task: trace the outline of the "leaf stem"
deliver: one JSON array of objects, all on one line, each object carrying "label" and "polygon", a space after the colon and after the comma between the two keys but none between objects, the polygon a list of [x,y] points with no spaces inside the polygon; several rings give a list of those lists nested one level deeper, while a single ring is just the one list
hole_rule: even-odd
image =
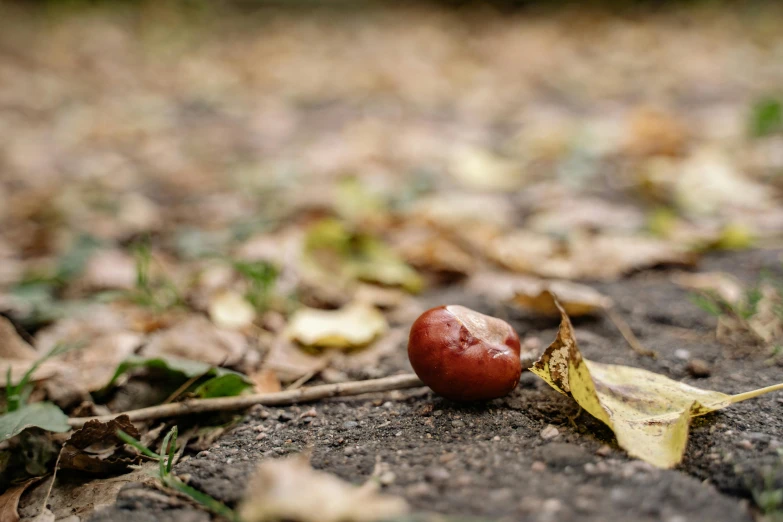
[{"label": "leaf stem", "polygon": [[783,390],[783,383],[779,383],[777,384],[754,390],[734,395],[730,397],[731,403],[736,403],[757,397],[771,392]]}]

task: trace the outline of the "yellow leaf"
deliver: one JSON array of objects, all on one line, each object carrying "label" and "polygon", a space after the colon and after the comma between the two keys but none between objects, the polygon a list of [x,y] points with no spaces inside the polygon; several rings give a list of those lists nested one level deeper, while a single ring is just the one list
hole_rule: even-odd
[{"label": "yellow leaf", "polygon": [[289,338],[307,346],[322,348],[335,348],[348,349],[361,347],[368,344],[386,331],[388,327],[386,320],[379,310],[372,306],[365,303],[357,302],[348,305],[338,310],[321,310],[309,308],[304,308],[297,311],[291,318],[287,331]]},{"label": "yellow leaf", "polygon": [[615,434],[619,445],[631,455],[661,468],[672,468],[680,462],[686,448],[690,418],[723,408],[731,404],[773,391],[783,389],[783,383],[765,388],[733,396],[714,391],[699,389],[642,369],[594,362],[583,359],[579,350],[570,320],[559,303],[554,301],[562,316],[558,336],[530,370],[558,391],[571,397],[586,411],[609,426]]}]

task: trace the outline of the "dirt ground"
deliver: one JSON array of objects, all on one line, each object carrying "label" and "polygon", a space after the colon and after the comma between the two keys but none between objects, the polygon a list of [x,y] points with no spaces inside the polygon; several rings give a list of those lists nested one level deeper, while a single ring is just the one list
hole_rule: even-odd
[{"label": "dirt ground", "polygon": [[[209,448],[177,465],[177,472],[188,476],[192,485],[231,505],[239,500],[251,471],[263,459],[310,451],[313,465],[359,485],[376,476],[388,491],[405,497],[417,512],[453,515],[455,520],[616,521],[635,520],[677,522],[689,520],[731,521],[752,520],[749,498],[773,484],[783,484],[783,462],[778,451],[783,443],[783,398],[774,393],[695,420],[684,463],[674,470],[662,471],[627,457],[616,445],[611,431],[587,415],[581,415],[574,403],[526,371],[513,395],[484,404],[462,405],[439,398],[424,390],[325,401],[283,408],[256,408],[238,425]],[[598,286],[613,298],[644,346],[659,354],[656,360],[633,353],[611,322],[601,319],[575,322],[582,353],[593,360],[640,366],[704,388],[734,393],[779,382],[783,369],[758,357],[736,359],[715,341],[715,319],[689,301],[688,293],[670,282],[670,270],[640,273],[626,280]],[[92,521],[153,520],[208,520],[210,515],[150,489],[129,486],[121,492],[116,505],[93,516]],[[703,267],[727,271],[751,282],[763,268],[781,273],[780,252],[772,250],[710,256]],[[424,296],[428,304],[460,303],[488,313],[504,312],[459,288]],[[504,310],[522,336],[535,336],[546,344],[554,338],[556,325]],[[403,344],[396,355],[381,362],[383,375],[410,370]],[[710,376],[694,379],[685,368],[693,357],[706,361]],[[545,441],[541,432],[550,425],[557,427],[558,435]]]}]

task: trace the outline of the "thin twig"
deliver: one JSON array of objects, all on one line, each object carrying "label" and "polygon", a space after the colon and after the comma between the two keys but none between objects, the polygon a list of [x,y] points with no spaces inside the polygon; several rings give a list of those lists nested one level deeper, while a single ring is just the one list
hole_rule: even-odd
[{"label": "thin twig", "polygon": [[612,309],[608,309],[606,312],[608,317],[624,338],[633,351],[641,355],[653,358],[657,358],[658,354],[654,351],[644,347],[637,338],[628,324],[621,316]]},{"label": "thin twig", "polygon": [[48,509],[47,507],[47,503],[50,497],[59,467],[59,464],[65,445],[60,449],[55,464],[51,481],[46,494],[43,500],[41,511],[39,515],[44,513],[44,511]]},{"label": "thin twig", "polygon": [[294,390],[299,388],[307,382],[314,377],[317,372],[315,371],[310,371],[305,374],[298,379],[286,388],[286,391]]},{"label": "thin twig", "polygon": [[366,393],[387,391],[424,386],[415,374],[403,374],[377,379],[313,386],[279,392],[230,397],[203,399],[189,399],[182,402],[166,404],[119,413],[92,417],[80,417],[68,419],[72,427],[79,428],[92,419],[106,423],[120,415],[127,415],[132,422],[178,416],[198,413],[240,410],[255,405],[286,405],[317,400],[332,397],[357,395]]}]

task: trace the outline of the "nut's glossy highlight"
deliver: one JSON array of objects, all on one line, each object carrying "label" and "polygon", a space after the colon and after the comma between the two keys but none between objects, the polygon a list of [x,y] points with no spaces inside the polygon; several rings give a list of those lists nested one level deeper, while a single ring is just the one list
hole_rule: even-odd
[{"label": "nut's glossy highlight", "polygon": [[521,375],[520,342],[517,334],[509,324],[501,320],[458,305],[435,307],[423,313],[413,324],[409,336],[408,353],[411,364],[418,377],[437,394],[450,399],[459,401],[486,400],[505,396],[515,388]]}]

